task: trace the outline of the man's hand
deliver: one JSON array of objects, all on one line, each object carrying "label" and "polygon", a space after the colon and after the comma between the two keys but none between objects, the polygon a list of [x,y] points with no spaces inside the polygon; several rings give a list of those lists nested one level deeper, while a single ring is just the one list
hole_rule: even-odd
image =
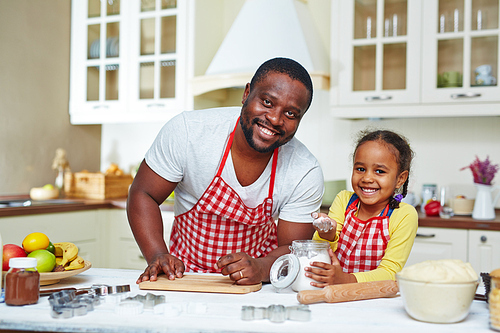
[{"label": "man's hand", "polygon": [[161,254],[154,257],[154,258],[145,270],[140,276],[136,282],[137,284],[144,281],[156,281],[159,274],[163,273],[171,280],[182,277],[185,270],[185,267],[182,261],[176,257],[170,254]]},{"label": "man's hand", "polygon": [[221,273],[225,276],[229,276],[231,280],[235,281],[238,285],[250,285],[259,283],[265,279],[266,275],[263,270],[263,268],[258,259],[254,259],[247,254],[242,252],[225,255],[216,262],[215,267],[217,269],[222,269]]}]

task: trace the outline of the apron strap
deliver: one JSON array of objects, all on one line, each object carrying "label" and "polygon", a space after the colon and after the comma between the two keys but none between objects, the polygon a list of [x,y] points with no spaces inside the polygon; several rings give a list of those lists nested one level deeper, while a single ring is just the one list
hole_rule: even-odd
[{"label": "apron strap", "polygon": [[[345,216],[347,215],[348,211],[353,209],[358,205],[359,199],[358,195],[355,193],[353,193],[346,207]],[[388,204],[379,215],[379,217],[389,217],[392,215],[393,209],[391,208],[389,208],[389,204]]]},{"label": "apron strap", "polygon": [[230,151],[235,133],[235,131],[239,122],[240,118],[239,116],[238,119],[234,128],[232,132],[231,133],[224,152],[223,157],[219,166],[219,168],[216,175],[218,177],[220,177],[226,161]]},{"label": "apron strap", "polygon": [[274,185],[275,179],[275,175],[277,167],[278,155],[278,148],[275,148],[273,155],[272,171],[271,173],[269,191],[269,198],[272,198],[273,196]]},{"label": "apron strap", "polygon": [[[220,164],[217,172],[216,177],[220,177],[223,169],[231,148],[235,133],[238,124],[240,119],[239,116],[234,128],[229,137],[227,144],[225,148],[224,154]],[[268,198],[272,198],[273,194],[275,179],[275,175],[277,167],[278,153],[279,148],[275,148],[273,155],[272,169],[270,179],[269,194]]]}]

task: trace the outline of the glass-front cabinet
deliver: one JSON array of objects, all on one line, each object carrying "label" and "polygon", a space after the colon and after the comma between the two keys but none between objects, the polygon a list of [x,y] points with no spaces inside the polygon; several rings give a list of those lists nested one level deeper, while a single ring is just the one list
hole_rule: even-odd
[{"label": "glass-front cabinet", "polygon": [[331,76],[332,112],[335,117],[352,119],[359,118],[443,117],[451,116],[500,116],[500,90],[498,82],[499,68],[500,0],[332,0],[332,36],[331,43],[332,71]]},{"label": "glass-front cabinet", "polygon": [[338,91],[334,92],[337,96],[339,105],[378,105],[415,103],[419,102],[420,26],[420,1],[404,0],[340,0],[339,33],[338,45],[332,46],[339,49],[337,55],[342,66],[338,70]]},{"label": "glass-front cabinet", "polygon": [[72,124],[113,123],[140,121],[166,120],[185,108],[186,95],[187,1],[165,0],[87,0],[72,0],[70,107],[70,115]]},{"label": "glass-front cabinet", "polygon": [[459,103],[500,101],[499,95],[500,91],[497,83],[499,59],[499,0],[433,0],[424,2],[424,14],[423,71],[422,99],[426,102],[436,102]]}]

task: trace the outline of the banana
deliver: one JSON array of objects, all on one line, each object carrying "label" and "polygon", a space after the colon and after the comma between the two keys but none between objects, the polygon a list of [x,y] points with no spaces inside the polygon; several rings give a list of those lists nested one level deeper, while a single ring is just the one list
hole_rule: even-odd
[{"label": "banana", "polygon": [[[55,253],[56,257],[60,257],[62,256],[62,259],[60,265],[66,266],[66,264],[67,264],[73,260],[78,256],[78,248],[74,243],[68,242],[62,242],[58,243],[53,244],[55,248]],[[57,258],[56,259],[56,264],[57,262]]]},{"label": "banana", "polygon": [[84,267],[85,265],[84,259],[79,256],[78,256],[70,262],[69,265],[65,266],[65,270],[69,270],[80,269]]}]

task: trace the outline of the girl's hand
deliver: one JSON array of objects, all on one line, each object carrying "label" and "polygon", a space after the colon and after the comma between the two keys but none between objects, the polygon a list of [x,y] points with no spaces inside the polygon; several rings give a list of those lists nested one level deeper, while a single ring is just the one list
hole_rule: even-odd
[{"label": "girl's hand", "polygon": [[344,273],[336,256],[330,247],[329,253],[331,260],[331,264],[328,264],[320,262],[312,262],[310,267],[305,267],[306,272],[305,276],[315,280],[315,282],[311,282],[311,285],[317,287],[322,288],[328,285],[347,283],[353,283],[357,282],[356,278],[352,274]]},{"label": "girl's hand", "polygon": [[310,215],[313,217],[313,227],[317,230],[320,237],[329,241],[334,241],[336,234],[337,223],[329,218],[326,214],[322,213],[317,213],[315,212]]}]

